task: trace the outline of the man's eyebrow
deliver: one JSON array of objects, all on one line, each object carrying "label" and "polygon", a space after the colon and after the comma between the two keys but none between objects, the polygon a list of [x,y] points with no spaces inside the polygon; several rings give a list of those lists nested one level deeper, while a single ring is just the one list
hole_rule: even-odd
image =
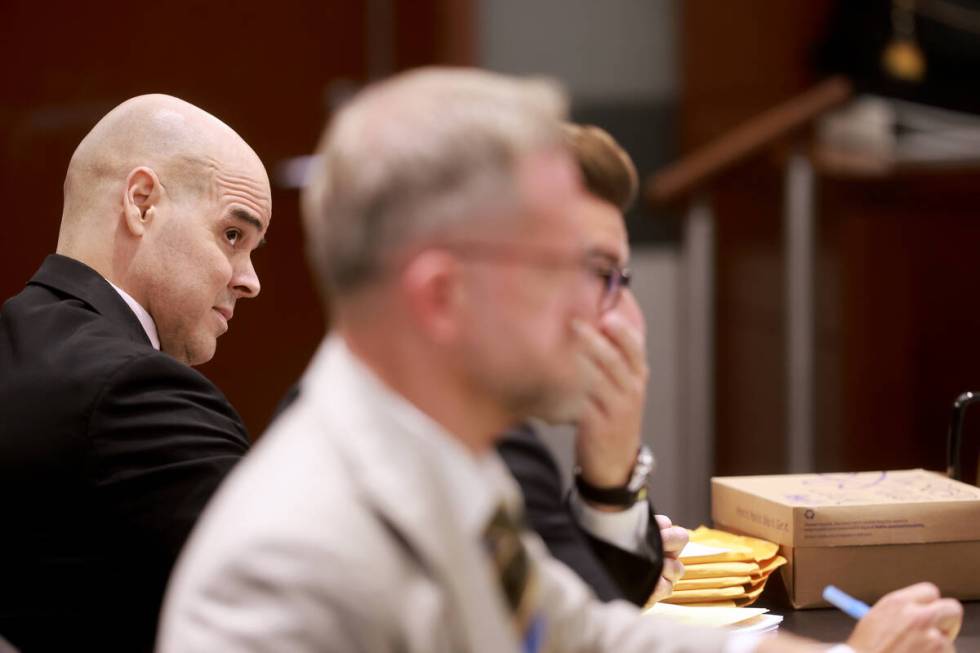
[{"label": "man's eyebrow", "polygon": [[[233,208],[230,213],[234,217],[246,222],[255,228],[259,233],[262,233],[263,227],[262,221],[251,212],[241,208]],[[257,246],[258,247],[264,246],[266,242],[265,238],[262,238]]]},{"label": "man's eyebrow", "polygon": [[616,266],[625,265],[626,261],[621,261],[619,255],[601,247],[591,247],[586,252],[586,256],[589,258],[604,259],[609,263]]}]

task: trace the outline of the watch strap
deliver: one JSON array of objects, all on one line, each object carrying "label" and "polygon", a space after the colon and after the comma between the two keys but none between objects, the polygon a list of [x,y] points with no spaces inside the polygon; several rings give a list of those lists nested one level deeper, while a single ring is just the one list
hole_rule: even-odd
[{"label": "watch strap", "polygon": [[608,488],[599,488],[588,483],[578,472],[575,476],[575,483],[577,491],[582,498],[591,502],[606,505],[628,507],[646,497],[646,488],[642,487],[637,490],[632,490],[627,486],[623,486]]},{"label": "watch strap", "polygon": [[600,504],[613,506],[628,507],[647,497],[646,483],[654,464],[654,458],[652,452],[648,446],[644,444],[639,447],[630,478],[624,486],[604,488],[597,487],[587,482],[582,475],[580,468],[576,468],[575,475],[575,484],[580,496],[588,501]]}]

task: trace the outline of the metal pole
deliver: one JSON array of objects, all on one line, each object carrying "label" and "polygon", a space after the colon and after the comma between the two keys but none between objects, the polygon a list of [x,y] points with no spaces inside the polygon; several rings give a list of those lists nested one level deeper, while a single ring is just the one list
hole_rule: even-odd
[{"label": "metal pole", "polygon": [[797,151],[790,156],[786,172],[784,216],[786,257],[787,390],[788,394],[787,453],[789,471],[794,474],[815,471],[815,449],[814,404],[815,384],[814,327],[815,321],[814,248],[814,199],[815,177],[812,165],[803,152]]},{"label": "metal pole", "polygon": [[683,305],[682,314],[684,394],[683,410],[684,438],[683,457],[687,466],[687,511],[692,523],[707,522],[710,512],[710,478],[714,470],[714,269],[715,227],[709,198],[705,193],[692,199],[684,225],[683,246]]}]

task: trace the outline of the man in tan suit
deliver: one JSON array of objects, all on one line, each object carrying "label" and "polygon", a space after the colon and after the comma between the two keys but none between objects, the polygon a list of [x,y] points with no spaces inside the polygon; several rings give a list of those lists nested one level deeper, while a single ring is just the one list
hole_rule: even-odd
[{"label": "man in tan suit", "polygon": [[[497,434],[535,408],[574,390],[585,323],[593,325],[618,292],[616,259],[587,237],[582,210],[588,202],[570,155],[561,147],[558,126],[565,112],[563,95],[548,84],[465,70],[421,70],[372,86],[337,114],[320,147],[319,164],[303,197],[309,255],[330,303],[334,326],[302,379],[303,392],[222,488],[194,534],[169,588],[161,623],[160,651],[364,651],[420,653],[538,651],[676,652],[815,651],[826,647],[788,637],[759,641],[733,639],[722,632],[693,630],[645,617],[625,602],[599,603],[574,574],[547,555],[537,537],[517,530],[522,505],[516,487],[492,448]],[[939,599],[934,587],[922,585],[888,596],[860,622],[849,642],[854,651],[948,651],[962,614],[958,602]]]}]

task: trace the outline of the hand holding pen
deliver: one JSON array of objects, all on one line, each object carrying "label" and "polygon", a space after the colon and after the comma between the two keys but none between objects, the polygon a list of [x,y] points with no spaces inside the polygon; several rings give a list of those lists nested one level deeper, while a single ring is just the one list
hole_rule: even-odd
[{"label": "hand holding pen", "polygon": [[937,587],[930,583],[920,583],[887,594],[871,607],[831,586],[824,592],[824,598],[859,621],[847,643],[855,652],[894,652],[923,653],[953,651],[953,641],[959,632],[962,620],[962,607],[957,600],[940,597]]},{"label": "hand holding pen", "polygon": [[870,610],[870,606],[863,602],[849,595],[833,585],[828,585],[824,590],[822,594],[823,598],[828,602],[856,620],[862,619]]}]

